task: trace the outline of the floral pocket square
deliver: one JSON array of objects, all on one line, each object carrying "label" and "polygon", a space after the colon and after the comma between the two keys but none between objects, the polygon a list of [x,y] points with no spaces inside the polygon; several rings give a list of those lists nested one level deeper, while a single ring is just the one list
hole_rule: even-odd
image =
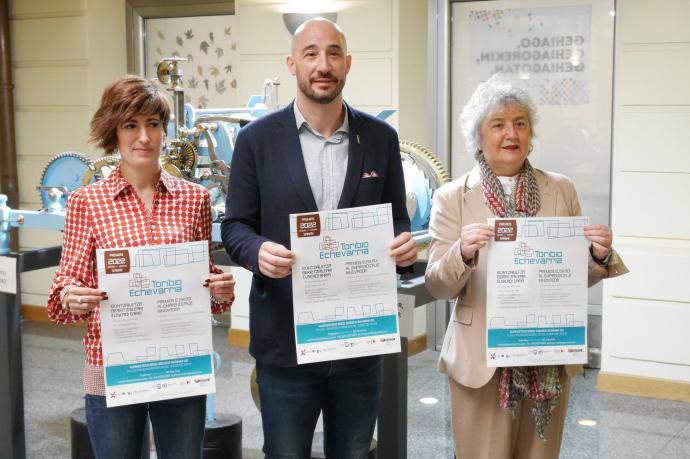
[{"label": "floral pocket square", "polygon": [[362,179],[369,178],[375,178],[380,176],[376,170],[372,170],[368,172],[367,171],[363,171],[361,177]]}]

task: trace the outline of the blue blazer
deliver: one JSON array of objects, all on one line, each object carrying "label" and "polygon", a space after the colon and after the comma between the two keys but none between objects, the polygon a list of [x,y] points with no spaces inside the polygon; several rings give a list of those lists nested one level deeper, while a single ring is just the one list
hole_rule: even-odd
[{"label": "blue blazer", "polygon": [[[240,131],[233,153],[226,204],[226,213],[221,225],[223,244],[231,259],[254,274],[250,294],[250,352],[259,362],[278,366],[296,366],[291,277],[274,279],[263,276],[258,269],[258,251],[263,242],[272,241],[290,248],[289,214],[318,211],[310,186],[302,153],[293,108],[293,102],[283,109],[251,122]],[[347,106],[349,133],[348,166],[344,185],[338,208],[343,208],[388,203],[392,204],[395,234],[410,230],[410,224],[405,202],[405,189],[397,134],[391,126],[376,118]],[[362,173],[376,171],[379,177],[362,178]]]}]

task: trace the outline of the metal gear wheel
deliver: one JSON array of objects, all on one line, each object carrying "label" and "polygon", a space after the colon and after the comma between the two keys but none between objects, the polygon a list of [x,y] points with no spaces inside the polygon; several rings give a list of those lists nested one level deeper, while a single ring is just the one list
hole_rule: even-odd
[{"label": "metal gear wheel", "polygon": [[[412,231],[418,231],[427,228],[430,216],[432,201],[432,196],[436,189],[450,181],[450,177],[445,168],[431,151],[425,147],[409,141],[401,140],[399,145],[406,191],[406,205],[411,224]],[[420,251],[426,248],[429,244],[423,244],[419,246]]]},{"label": "metal gear wheel", "polygon": [[444,184],[450,182],[450,175],[446,169],[433,152],[427,148],[419,144],[401,139],[399,143],[401,155],[406,154],[415,160],[416,165],[421,168],[425,175],[430,181],[433,192]]},{"label": "metal gear wheel", "polygon": [[196,146],[188,140],[184,139],[175,139],[170,142],[170,150],[167,154],[164,163],[169,163],[175,166],[184,174],[188,177],[192,174],[196,165],[198,157],[198,151]]},{"label": "metal gear wheel", "polygon": [[[52,202],[49,198],[50,188],[57,188],[64,187],[68,193],[74,191],[83,185],[82,178],[87,171],[91,170],[94,166],[93,160],[88,156],[78,152],[72,151],[68,151],[59,153],[49,160],[43,169],[40,180],[39,190],[42,203],[45,209]],[[66,206],[67,196],[65,195],[60,198],[60,202],[63,208]]]},{"label": "metal gear wheel", "polygon": [[93,167],[91,167],[86,171],[82,177],[82,185],[84,186],[107,177],[110,173],[118,167],[120,160],[119,156],[115,155],[106,155],[93,161]]}]

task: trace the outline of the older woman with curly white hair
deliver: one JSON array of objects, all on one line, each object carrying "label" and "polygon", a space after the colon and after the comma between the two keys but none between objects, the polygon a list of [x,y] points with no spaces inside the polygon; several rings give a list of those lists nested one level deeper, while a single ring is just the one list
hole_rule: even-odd
[{"label": "older woman with curly white hair", "polygon": [[[468,151],[474,152],[477,164],[471,171],[441,188],[435,193],[429,230],[432,240],[426,272],[426,287],[437,298],[456,300],[445,336],[438,369],[448,375],[451,395],[453,435],[456,454],[458,458],[558,458],[572,377],[581,366],[488,368],[486,361],[486,262],[482,252],[494,232],[486,219],[494,217],[574,216],[582,214],[577,195],[571,180],[562,175],[533,168],[528,159],[536,121],[536,108],[529,95],[514,82],[495,75],[486,82],[479,85],[462,111],[461,127]],[[612,230],[604,224],[585,225],[584,232],[590,243],[589,280],[590,286],[602,279],[626,273],[627,269],[612,247]]]}]

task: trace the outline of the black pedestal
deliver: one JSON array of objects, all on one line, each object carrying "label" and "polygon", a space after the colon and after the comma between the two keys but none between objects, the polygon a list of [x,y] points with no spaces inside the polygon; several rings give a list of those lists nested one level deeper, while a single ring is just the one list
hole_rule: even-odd
[{"label": "black pedestal", "polygon": [[204,459],[242,459],[242,421],[240,417],[232,414],[222,416],[214,421],[206,421],[204,444]]}]

